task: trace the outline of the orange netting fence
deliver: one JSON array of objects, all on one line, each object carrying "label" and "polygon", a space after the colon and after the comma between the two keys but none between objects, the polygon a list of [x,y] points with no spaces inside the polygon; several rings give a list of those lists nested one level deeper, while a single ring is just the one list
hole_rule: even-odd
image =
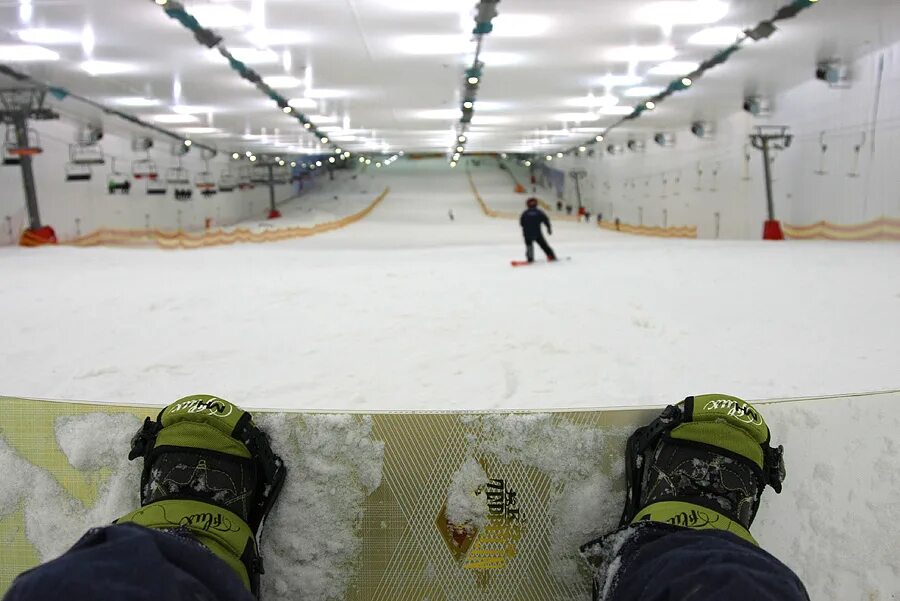
[{"label": "orange netting fence", "polygon": [[861,224],[843,225],[822,221],[813,224],[802,226],[783,224],[783,231],[787,238],[800,240],[809,239],[843,240],[848,241],[900,240],[900,219],[896,218],[882,217],[882,218]]},{"label": "orange netting fence", "polygon": [[110,229],[101,229],[89,234],[75,239],[67,244],[78,246],[118,245],[134,246],[143,245],[155,245],[164,249],[190,249],[239,243],[258,243],[279,241],[311,236],[345,227],[366,217],[389,194],[390,188],[386,189],[361,211],[336,220],[310,226],[276,227],[260,231],[256,231],[245,228],[223,229],[192,233],[177,231]]}]

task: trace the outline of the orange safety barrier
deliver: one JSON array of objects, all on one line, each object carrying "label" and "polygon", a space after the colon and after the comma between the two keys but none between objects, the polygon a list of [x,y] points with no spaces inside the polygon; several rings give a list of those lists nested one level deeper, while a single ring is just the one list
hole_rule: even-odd
[{"label": "orange safety barrier", "polygon": [[146,244],[153,244],[164,249],[190,249],[241,243],[258,243],[279,241],[311,236],[343,228],[364,218],[388,195],[390,188],[386,189],[371,203],[361,211],[334,221],[308,226],[274,228],[262,231],[254,231],[244,228],[240,228],[193,233],[187,233],[179,231],[101,229],[67,243],[76,246],[121,245],[132,246]]},{"label": "orange safety barrier", "polygon": [[648,226],[637,226],[621,223],[617,226],[614,222],[604,221],[597,225],[603,229],[625,233],[646,236],[670,238],[697,238],[697,226],[676,226],[670,227]]},{"label": "orange safety barrier", "polygon": [[[621,223],[617,226],[614,222],[603,221],[597,225],[601,228],[629,234],[671,238],[697,238],[697,226],[662,227],[648,226],[637,226]],[[484,214],[493,218],[519,219],[519,213],[498,211],[491,209],[485,202],[478,191],[473,179],[469,173],[470,185],[474,195]],[[561,214],[554,214],[553,219],[558,221],[583,222],[583,218],[576,215]],[[539,205],[545,210],[553,210],[546,202],[538,199]]]},{"label": "orange safety barrier", "polygon": [[852,241],[870,241],[885,240],[900,241],[900,219],[896,218],[883,217],[872,221],[858,224],[844,225],[822,221],[808,225],[802,226],[783,224],[783,230],[786,237],[790,239],[803,240],[818,239]]},{"label": "orange safety barrier", "polygon": [[35,230],[27,229],[22,232],[20,239],[20,246],[27,247],[35,247],[53,244],[57,244],[57,238],[55,232],[51,226],[44,226]]}]

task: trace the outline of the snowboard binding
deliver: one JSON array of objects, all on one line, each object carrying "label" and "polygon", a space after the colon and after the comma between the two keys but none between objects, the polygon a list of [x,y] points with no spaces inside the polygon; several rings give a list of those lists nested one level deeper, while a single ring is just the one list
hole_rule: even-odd
[{"label": "snowboard binding", "polygon": [[[678,526],[715,528],[729,530],[752,543],[749,530],[758,510],[762,493],[767,485],[780,494],[785,475],[782,446],[771,448],[769,430],[762,417],[752,405],[736,397],[724,395],[704,395],[687,398],[677,405],[670,405],[653,422],[635,431],[628,439],[626,449],[626,500],[619,526],[646,520],[667,522]],[[703,524],[696,523],[697,512],[690,507],[704,509]]]},{"label": "snowboard binding", "polygon": [[[183,530],[207,547],[232,567],[255,596],[259,597],[259,577],[264,571],[258,549],[260,530],[282,488],[286,473],[283,461],[272,449],[267,435],[253,423],[251,415],[227,401],[211,395],[193,395],[172,403],[161,411],[155,421],[148,417],[133,438],[128,460],[143,458],[144,465],[141,477],[141,509],[119,519],[118,523],[129,522],[164,530]],[[227,524],[228,528],[218,528],[218,524]]]}]

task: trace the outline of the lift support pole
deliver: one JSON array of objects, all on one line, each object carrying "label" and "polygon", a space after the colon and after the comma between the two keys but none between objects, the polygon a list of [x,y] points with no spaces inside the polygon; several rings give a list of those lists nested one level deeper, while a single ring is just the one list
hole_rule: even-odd
[{"label": "lift support pole", "polygon": [[29,222],[28,230],[23,233],[20,243],[24,246],[35,246],[56,242],[55,232],[51,228],[42,225],[38,205],[32,161],[32,156],[43,152],[38,143],[29,139],[28,119],[43,120],[60,118],[57,113],[44,106],[46,90],[35,88],[0,89],[0,120],[13,130],[15,143],[8,139],[4,151],[5,155],[20,162],[26,206]]},{"label": "lift support pole", "polygon": [[770,154],[771,150],[782,150],[790,147],[793,137],[788,131],[788,126],[758,126],[756,132],[750,135],[751,143],[753,147],[762,151],[767,200],[767,220],[764,225],[763,240],[783,240],[784,236],[780,223],[775,217]]},{"label": "lift support pole", "polygon": [[[27,211],[29,222],[29,230],[38,231],[42,226],[40,217],[32,165],[32,156],[26,153],[19,156]],[[18,110],[11,117],[16,136],[16,141],[18,148],[28,148],[27,114]]]}]

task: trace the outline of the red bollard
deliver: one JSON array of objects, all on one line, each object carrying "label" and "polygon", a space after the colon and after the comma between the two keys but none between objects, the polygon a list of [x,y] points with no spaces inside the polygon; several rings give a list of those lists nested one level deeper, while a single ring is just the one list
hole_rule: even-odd
[{"label": "red bollard", "polygon": [[764,224],[763,240],[784,240],[784,236],[780,222],[777,220],[767,220]]}]

